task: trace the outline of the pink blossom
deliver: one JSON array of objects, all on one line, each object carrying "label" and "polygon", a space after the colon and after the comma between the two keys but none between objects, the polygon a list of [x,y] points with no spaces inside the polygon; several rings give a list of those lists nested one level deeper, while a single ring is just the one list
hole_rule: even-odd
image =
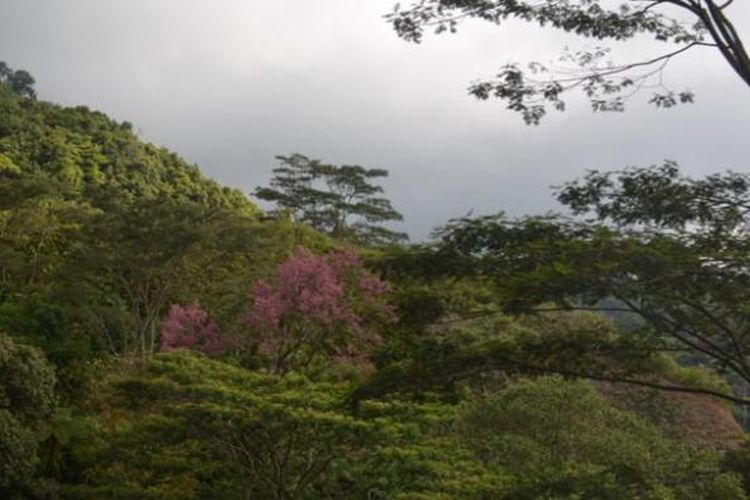
[{"label": "pink blossom", "polygon": [[256,314],[248,317],[248,322],[254,323],[257,326],[272,329],[276,329],[282,312],[282,304],[278,295],[268,282],[264,280],[258,280],[253,287],[252,293]]},{"label": "pink blossom", "polygon": [[389,284],[372,275],[366,275],[361,278],[358,285],[361,292],[367,297],[371,299],[376,299],[383,294],[390,293],[392,290]]},{"label": "pink blossom", "polygon": [[182,306],[174,303],[162,323],[161,334],[161,344],[160,351],[165,352],[182,348],[202,351],[211,355],[222,355],[230,348],[229,342],[222,338],[218,325],[200,305],[196,302],[187,306]]},{"label": "pink blossom", "polygon": [[246,320],[254,334],[259,351],[275,359],[275,370],[282,372],[292,368],[299,358],[309,360],[317,354],[324,354],[334,359],[358,359],[378,345],[380,338],[376,330],[379,325],[393,320],[392,308],[384,301],[390,287],[364,268],[355,252],[351,249],[333,252],[326,256],[315,255],[300,247],[291,257],[279,265],[273,285],[264,280],[258,280],[252,290],[252,306]]}]

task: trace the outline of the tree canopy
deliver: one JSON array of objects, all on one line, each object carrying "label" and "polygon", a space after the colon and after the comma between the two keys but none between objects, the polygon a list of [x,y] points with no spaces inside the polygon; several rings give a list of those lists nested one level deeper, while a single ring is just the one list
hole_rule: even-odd
[{"label": "tree canopy", "polygon": [[397,34],[407,41],[420,43],[426,30],[455,33],[462,21],[473,18],[499,25],[513,19],[557,29],[590,39],[617,42],[645,35],[668,46],[657,55],[629,62],[611,62],[609,49],[605,47],[565,52],[561,59],[565,67],[560,69],[556,65],[533,62],[523,65],[513,62],[505,64],[494,78],[473,82],[468,92],[480,100],[496,98],[505,102],[508,109],[520,113],[527,124],[538,124],[549,109],[564,110],[566,105],[563,95],[578,88],[588,98],[594,111],[623,111],[628,97],[642,90],[650,92],[649,102],[663,108],[693,101],[693,93],[687,89],[677,91],[663,82],[662,73],[673,59],[690,50],[704,48],[716,50],[740,79],[750,86],[750,59],[738,31],[732,23],[730,11],[733,1],[699,0],[612,1],[602,0],[543,1],[509,0],[425,0],[413,3],[403,10],[398,3],[393,13],[387,16]]},{"label": "tree canopy", "polygon": [[18,344],[3,333],[0,333],[0,493],[7,498],[20,498],[43,495],[45,488],[36,477],[36,471],[40,461],[37,453],[43,424],[52,414],[57,404],[54,391],[56,380],[54,370],[40,351],[29,346]]},{"label": "tree canopy", "polygon": [[115,370],[100,380],[98,404],[109,424],[100,428],[100,441],[80,458],[90,465],[80,482],[65,491],[77,499],[98,496],[172,498],[210,497],[295,499],[334,498],[469,498],[492,499],[575,498],[697,498],[744,499],[737,476],[719,471],[718,456],[709,450],[698,452],[664,435],[658,426],[633,413],[612,407],[590,384],[551,378],[521,380],[489,398],[469,399],[463,407],[436,401],[417,402],[406,399],[366,400],[354,410],[345,404],[347,384],[312,380],[297,373],[282,377],[250,371],[186,352],[156,355],[143,370]]},{"label": "tree canopy", "polygon": [[378,195],[384,192],[383,188],[373,183],[374,179],[386,177],[388,172],[382,169],[370,169],[357,165],[337,165],[326,164],[299,154],[287,156],[276,156],[281,164],[272,170],[274,175],[268,187],[257,187],[255,197],[277,204],[277,212],[288,211],[298,220],[309,224],[316,229],[327,233],[336,238],[351,238],[362,244],[387,244],[406,240],[408,235],[385,228],[382,224],[389,221],[399,221],[404,218],[392,206],[389,200]]},{"label": "tree canopy", "polygon": [[22,97],[34,99],[36,98],[36,93],[34,88],[35,80],[27,70],[14,70],[8,66],[6,62],[0,60],[0,85],[4,85],[11,89],[13,92]]},{"label": "tree canopy", "polygon": [[[591,215],[589,220],[553,215],[515,219],[502,215],[457,219],[440,230],[436,257],[446,262],[438,273],[484,276],[495,284],[498,304],[506,312],[523,313],[568,310],[616,311],[636,315],[645,320],[643,348],[658,351],[688,350],[701,356],[720,371],[729,372],[746,383],[750,382],[749,277],[747,266],[750,243],[747,235],[750,176],[731,172],[695,179],[681,176],[674,163],[607,173],[591,172],[584,178],[561,187],[556,196],[578,216]],[[730,400],[747,401],[725,394]]]}]

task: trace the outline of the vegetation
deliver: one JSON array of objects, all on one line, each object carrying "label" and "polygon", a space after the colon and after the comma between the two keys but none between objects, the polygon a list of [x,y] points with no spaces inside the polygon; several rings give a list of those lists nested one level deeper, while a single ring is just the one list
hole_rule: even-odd
[{"label": "vegetation", "polygon": [[379,327],[394,320],[392,308],[384,297],[390,290],[389,286],[363,268],[356,254],[352,250],[331,252],[327,257],[315,256],[299,248],[291,258],[279,265],[275,286],[262,279],[255,283],[252,292],[253,303],[246,319],[259,352],[269,358],[273,373],[284,374],[290,370],[305,371],[321,357],[356,363],[365,362],[380,342]]},{"label": "vegetation", "polygon": [[40,445],[39,435],[45,422],[50,419],[56,406],[54,369],[39,351],[31,347],[17,344],[5,335],[0,335],[0,439],[0,493],[7,498],[18,498],[43,494],[45,489],[44,480],[39,479],[35,473],[40,461],[37,451]]},{"label": "vegetation", "polygon": [[[654,352],[682,349],[700,356],[720,372],[727,372],[746,383],[750,382],[747,325],[747,283],[746,260],[748,241],[745,233],[750,176],[728,172],[699,180],[681,177],[676,166],[670,163],[661,166],[606,173],[590,172],[585,179],[561,187],[557,199],[570,207],[575,214],[594,215],[587,222],[556,215],[515,219],[500,215],[455,220],[442,229],[436,258],[454,261],[454,267],[445,273],[474,274],[490,279],[495,286],[498,307],[507,312],[524,313],[583,310],[607,312],[616,311],[639,316],[644,322],[630,337],[637,338],[642,357]],[[732,393],[722,395],[732,400]]]},{"label": "vegetation", "polygon": [[[559,190],[558,197],[576,213],[594,215],[588,223],[557,216],[514,220],[502,216],[456,220],[444,227],[433,246],[379,246],[394,239],[378,223],[398,218],[379,188],[368,183],[385,171],[325,165],[297,155],[285,159],[266,195],[297,218],[267,217],[239,192],[218,186],[173,153],[139,141],[128,124],[117,124],[100,113],[41,102],[5,81],[0,86],[0,497],[10,498],[535,499],[739,499],[748,498],[747,447],[730,405],[749,403],[741,394],[747,380],[746,241],[748,177],[730,173],[700,179],[683,178],[674,165],[604,174],[596,172]],[[641,320],[612,322],[606,313],[615,310]],[[328,183],[329,192],[313,187],[313,180]]]},{"label": "vegetation", "polygon": [[82,473],[88,480],[69,489],[71,497],[158,498],[226,497],[295,498],[537,498],[545,493],[562,499],[580,495],[591,498],[744,498],[737,476],[726,472],[704,477],[705,471],[718,471],[716,455],[695,456],[642,419],[609,406],[591,385],[552,378],[519,381],[487,400],[475,400],[462,407],[446,403],[397,400],[366,401],[353,412],[344,403],[348,384],[311,380],[301,375],[281,377],[246,370],[184,352],[154,357],[146,369],[126,370],[101,382],[100,412],[111,417],[98,441],[102,444],[81,461],[92,465]]},{"label": "vegetation", "polygon": [[384,192],[382,187],[372,184],[372,179],[388,176],[388,171],[380,169],[370,169],[357,165],[347,165],[337,166],[310,159],[300,154],[294,154],[288,157],[278,156],[281,165],[273,169],[274,176],[269,187],[255,189],[255,195],[260,199],[274,202],[277,206],[276,214],[287,213],[319,230],[339,239],[349,239],[360,244],[371,245],[398,243],[408,239],[406,234],[393,231],[381,225],[385,222],[402,220],[401,214],[394,210],[389,200],[377,195]]},{"label": "vegetation", "polygon": [[538,124],[550,108],[563,112],[566,106],[563,96],[570,91],[580,89],[589,101],[593,110],[598,112],[623,111],[628,97],[644,89],[652,91],[648,102],[664,109],[694,100],[693,94],[688,90],[676,91],[664,84],[663,73],[669,62],[688,51],[709,48],[715,50],[743,82],[750,85],[750,59],[730,14],[733,1],[699,0],[656,0],[652,2],[591,0],[556,1],[480,0],[422,0],[402,9],[398,3],[392,14],[387,17],[398,35],[408,41],[420,43],[425,30],[433,29],[435,33],[456,32],[461,22],[473,18],[499,25],[507,20],[518,20],[575,34],[584,38],[619,42],[645,35],[672,47],[661,51],[659,55],[623,63],[611,62],[609,48],[601,47],[573,52],[567,49],[560,59],[566,66],[561,69],[534,61],[524,67],[516,63],[505,64],[495,78],[472,83],[468,92],[480,100],[495,98],[505,101],[507,109],[520,113],[527,124]]}]

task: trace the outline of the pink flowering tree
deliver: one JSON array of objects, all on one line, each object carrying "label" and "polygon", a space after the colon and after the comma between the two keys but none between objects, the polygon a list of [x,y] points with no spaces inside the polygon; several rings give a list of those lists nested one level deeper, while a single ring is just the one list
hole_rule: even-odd
[{"label": "pink flowering tree", "polygon": [[219,326],[201,306],[198,302],[185,306],[177,304],[172,305],[162,323],[161,330],[161,351],[165,352],[177,349],[190,349],[200,351],[210,355],[222,355],[231,347],[230,342],[223,338]]},{"label": "pink flowering tree", "polygon": [[382,325],[395,321],[394,310],[386,301],[390,286],[365,269],[354,250],[335,251],[326,256],[315,255],[300,247],[289,259],[278,266],[275,280],[257,280],[252,290],[252,307],[246,319],[259,352],[270,360],[271,368],[275,373],[283,374],[291,370],[303,370],[321,358],[336,362],[344,362],[361,364],[369,360],[369,356],[381,341],[378,330]]}]

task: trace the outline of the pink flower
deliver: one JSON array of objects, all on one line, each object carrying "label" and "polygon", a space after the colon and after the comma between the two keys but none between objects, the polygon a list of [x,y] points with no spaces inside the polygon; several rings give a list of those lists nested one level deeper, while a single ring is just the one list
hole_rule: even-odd
[{"label": "pink flower", "polygon": [[276,358],[276,371],[289,370],[295,358],[303,357],[309,361],[316,354],[324,354],[332,358],[341,358],[345,352],[346,358],[355,359],[363,356],[352,356],[353,352],[371,351],[381,341],[377,331],[378,324],[393,321],[392,309],[384,299],[390,289],[389,285],[367,271],[354,251],[350,249],[333,252],[326,256],[315,255],[299,247],[291,257],[279,265],[273,285],[263,279],[256,282],[252,290],[252,307],[245,319],[255,335],[258,348],[262,353]]},{"label": "pink flower", "polygon": [[162,323],[161,334],[161,344],[160,351],[165,352],[183,348],[201,351],[210,355],[222,355],[231,347],[227,341],[222,338],[218,325],[200,305],[196,302],[187,306],[182,306],[174,303]]}]

